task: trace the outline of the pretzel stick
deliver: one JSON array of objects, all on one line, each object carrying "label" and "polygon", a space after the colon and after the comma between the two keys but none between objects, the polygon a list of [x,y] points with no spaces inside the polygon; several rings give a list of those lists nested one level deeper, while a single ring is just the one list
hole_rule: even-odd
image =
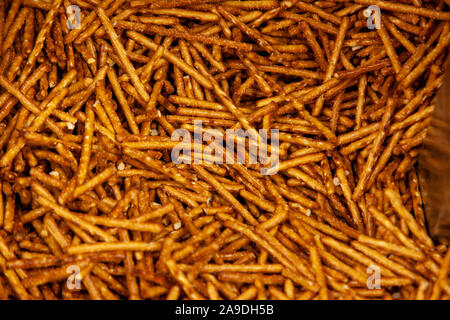
[{"label": "pretzel stick", "polygon": [[28,76],[32,70],[34,66],[38,56],[43,48],[46,37],[51,28],[55,18],[55,16],[61,4],[62,0],[54,0],[53,6],[47,14],[45,19],[44,24],[37,36],[35,44],[32,51],[28,57],[28,58],[23,71],[19,79],[19,83],[23,83]]},{"label": "pretzel stick", "polygon": [[116,33],[110,21],[105,12],[102,8],[97,8],[96,12],[104,27],[108,35],[111,40],[112,44],[124,67],[127,73],[130,77],[132,82],[141,98],[147,102],[150,98],[145,88],[137,74],[133,66],[129,60],[126,54],[125,50]]}]

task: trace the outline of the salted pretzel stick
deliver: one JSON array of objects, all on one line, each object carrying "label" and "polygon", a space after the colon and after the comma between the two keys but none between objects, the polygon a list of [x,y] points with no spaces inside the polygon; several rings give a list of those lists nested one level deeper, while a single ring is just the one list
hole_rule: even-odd
[{"label": "salted pretzel stick", "polygon": [[[304,69],[297,69],[291,68],[275,65],[259,65],[258,67],[259,71],[265,72],[282,74],[296,76],[315,79],[323,79],[323,74],[317,72]],[[242,63],[232,61],[227,63],[230,68],[237,69],[246,69],[245,65]]]},{"label": "salted pretzel stick", "polygon": [[146,83],[149,81],[152,74],[155,69],[159,67],[159,65],[157,64],[164,62],[159,59],[163,56],[162,55],[164,50],[164,46],[160,46],[157,51],[153,54],[151,59],[149,61],[142,69],[140,76],[143,82]]},{"label": "salted pretzel stick", "polygon": [[270,43],[263,38],[255,29],[251,28],[244,23],[240,19],[229,12],[222,6],[218,6],[217,9],[222,16],[233,24],[237,26],[242,32],[246,34],[251,38],[255,40],[258,44],[260,46],[265,50],[272,54],[278,55],[280,53],[272,47]]},{"label": "salted pretzel stick", "polygon": [[257,222],[251,214],[233,195],[224,188],[220,182],[215,179],[212,175],[199,165],[194,164],[193,167],[196,172],[208,183],[214,187],[217,191],[220,194],[235,207],[238,212],[251,224],[256,226]]},{"label": "salted pretzel stick", "polygon": [[97,185],[101,184],[107,180],[112,176],[116,174],[116,170],[117,171],[115,167],[109,167],[103,171],[93,178],[87,181],[83,184],[79,186],[75,189],[73,194],[73,198],[77,198],[78,197],[84,193],[92,189]]},{"label": "salted pretzel stick", "polygon": [[253,49],[251,44],[210,36],[206,36],[201,34],[196,34],[190,33],[180,30],[169,29],[155,25],[149,24],[145,24],[134,22],[124,21],[122,20],[117,22],[116,27],[146,33],[151,33],[189,40],[190,41],[197,41],[203,43],[222,46],[236,49],[244,51],[252,51]]},{"label": "salted pretzel stick", "polygon": [[221,72],[225,72],[226,71],[225,67],[222,62],[216,60],[212,54],[208,51],[208,49],[199,42],[192,42],[192,47],[189,49],[192,51],[196,51],[192,49],[195,48],[211,65]]},{"label": "salted pretzel stick", "polygon": [[[35,131],[46,121],[48,121],[49,114],[53,111],[58,107],[59,103],[64,97],[67,93],[67,89],[62,90],[48,105],[46,110],[42,113],[40,113],[40,109],[36,106],[30,101],[19,91],[7,81],[4,77],[0,75],[0,85],[4,86],[11,90],[14,95],[31,111],[32,109],[34,114],[39,114],[30,130],[31,132]],[[12,146],[3,156],[0,160],[0,166],[7,166],[11,162],[24,146],[25,142],[23,138],[19,138],[18,143]]]},{"label": "salted pretzel stick", "polygon": [[[326,70],[324,81],[325,82],[331,79],[332,76],[336,67],[337,62],[340,55],[349,23],[349,19],[346,17],[344,17],[340,26],[333,50],[333,52]],[[324,98],[322,95],[316,102],[312,114],[317,117],[321,112],[323,105]],[[314,50],[315,43],[313,38],[306,29],[305,35],[311,39],[309,41]],[[322,51],[317,50],[316,54]],[[321,62],[319,58],[319,65]]]},{"label": "salted pretzel stick", "polygon": [[351,191],[345,171],[343,168],[339,168],[336,170],[336,174],[339,180],[340,185],[342,189],[342,191],[349,207],[350,211],[352,215],[353,222],[358,226],[358,231],[362,231],[364,227],[361,219],[361,215],[355,202],[352,200]]},{"label": "salted pretzel stick", "polygon": [[[33,121],[30,125],[28,130],[31,132],[34,132],[38,130],[44,123],[53,112],[58,108],[60,103],[68,93],[68,89],[66,88],[62,88],[53,98],[52,100],[48,102],[47,106],[45,108]],[[44,103],[46,102],[48,101],[44,101]]]},{"label": "salted pretzel stick", "polygon": [[365,275],[361,272],[352,268],[344,263],[333,255],[325,250],[321,241],[320,236],[315,236],[314,240],[315,240],[316,244],[319,254],[327,264],[340,271],[347,275],[361,284],[364,285],[366,284],[366,279]]},{"label": "salted pretzel stick", "polygon": [[70,109],[68,113],[71,115],[73,115],[79,111],[89,98],[91,94],[95,91],[95,88],[98,82],[104,80],[107,71],[109,67],[109,66],[106,65],[101,68],[98,71],[94,79],[82,95],[82,98]]},{"label": "salted pretzel stick", "polygon": [[131,131],[134,134],[139,134],[139,129],[136,122],[134,115],[132,112],[123,92],[116,74],[114,70],[110,69],[107,71],[107,75],[112,87],[115,94],[121,106],[126,118]]},{"label": "salted pretzel stick", "polygon": [[[450,261],[450,254],[448,250],[443,260],[439,273],[438,284],[440,288],[435,291],[445,290],[447,293],[449,288],[447,280],[448,276]],[[433,295],[438,295],[438,292],[435,293],[433,289]]]},{"label": "salted pretzel stick", "polygon": [[436,47],[433,48],[428,54],[403,80],[401,84],[405,88],[409,87],[413,81],[414,81],[425,71],[426,67],[430,65],[448,46],[450,42],[450,35],[448,32],[439,42]]},{"label": "salted pretzel stick", "polygon": [[260,199],[259,197],[255,196],[249,192],[245,190],[241,190],[239,194],[247,201],[248,201],[254,204],[260,208],[266,211],[270,212],[274,212],[276,208],[275,207],[272,202]]},{"label": "salted pretzel stick", "polygon": [[138,231],[157,233],[162,231],[163,227],[161,225],[154,223],[140,223],[128,220],[129,219],[116,219],[107,217],[81,216],[79,217],[93,224],[106,226],[126,229]]},{"label": "salted pretzel stick", "polygon": [[196,11],[184,9],[175,8],[173,9],[154,9],[150,11],[152,14],[161,15],[175,16],[179,18],[197,19],[203,21],[207,22],[216,21],[218,20],[218,17],[214,14],[207,12]]},{"label": "salted pretzel stick", "polygon": [[197,69],[200,69],[202,73],[206,75],[212,84],[214,91],[219,98],[223,104],[233,115],[237,119],[238,119],[242,126],[244,128],[248,131],[251,137],[251,143],[255,143],[261,147],[262,139],[258,132],[250,125],[248,120],[236,106],[226,93],[221,88],[217,82],[208,72],[202,64],[196,62]]},{"label": "salted pretzel stick", "polygon": [[115,131],[110,119],[108,116],[107,111],[106,113],[105,108],[103,105],[100,101],[101,100],[96,100],[96,101],[93,105],[93,111],[94,109],[96,115],[99,119],[103,126],[108,129],[108,130],[113,136],[115,133]]},{"label": "salted pretzel stick", "polygon": [[2,183],[0,183],[0,227],[3,226],[5,213],[5,205],[3,197],[2,189],[3,189]]},{"label": "salted pretzel stick", "polygon": [[335,73],[335,77],[342,79],[354,78],[371,71],[378,70],[383,68],[389,66],[390,62],[386,59],[385,59],[378,61],[368,62],[355,68],[350,70],[342,71]]},{"label": "salted pretzel stick", "polygon": [[238,52],[239,53],[237,53],[240,59],[247,68],[250,74],[255,80],[256,82],[264,93],[269,94],[273,91],[272,90],[267,82],[266,82],[261,73],[249,59],[243,55]]},{"label": "salted pretzel stick", "polygon": [[389,200],[391,204],[402,219],[404,219],[406,223],[411,231],[418,239],[429,247],[433,247],[433,242],[429,236],[426,233],[423,228],[418,225],[416,221],[410,213],[404,206],[402,202],[401,197],[397,190],[389,188],[385,189],[385,194]]},{"label": "salted pretzel stick", "polygon": [[68,254],[64,254],[58,257],[48,257],[46,256],[42,257],[38,257],[27,259],[11,259],[6,265],[11,269],[27,269],[49,267],[58,266],[85,260],[89,260],[95,262],[108,262],[119,261],[124,258],[124,253],[107,253],[98,253],[83,255],[73,256]]},{"label": "salted pretzel stick", "polygon": [[364,235],[360,235],[357,240],[372,247],[383,249],[393,253],[420,261],[424,259],[424,255],[422,252],[418,251],[388,242],[371,238]]},{"label": "salted pretzel stick", "polygon": [[369,248],[355,241],[352,242],[352,246],[359,251],[364,253],[382,265],[396,273],[414,280],[415,281],[420,281],[422,278],[401,265],[388,259],[383,255],[379,253],[375,250]]},{"label": "salted pretzel stick", "polygon": [[413,124],[425,118],[431,114],[434,110],[434,105],[426,107],[425,108],[413,114],[407,118],[402,121],[394,123],[391,127],[389,131],[389,135],[399,130],[401,130],[407,128]]},{"label": "salted pretzel stick", "polygon": [[[100,29],[103,31],[100,35],[100,32],[97,32],[99,27],[101,27],[102,21],[96,20],[91,24],[90,24],[88,28],[82,32],[74,42],[76,44],[81,44],[86,41],[89,41],[89,37],[95,33],[95,36],[100,37],[104,36],[104,28]],[[107,9],[105,9],[105,12],[108,17],[112,15],[126,0],[117,0]],[[134,10],[124,10],[119,14],[112,18],[111,19],[111,23],[115,24],[118,19],[126,18],[127,17],[135,12]]]},{"label": "salted pretzel stick", "polygon": [[383,21],[382,20],[381,27],[382,28],[377,29],[377,31],[385,47],[386,52],[390,59],[395,72],[399,73],[401,69],[401,65],[399,61],[398,57],[387,32],[386,27]]},{"label": "salted pretzel stick", "polygon": [[[310,47],[314,53],[315,57],[315,59],[323,71],[327,71],[328,67],[328,65],[326,61],[322,50],[318,43],[314,34],[307,23],[303,21],[300,22],[300,27],[301,27],[304,33],[304,35]],[[331,77],[332,72],[327,72]],[[345,29],[343,29],[344,31],[344,36],[345,34]],[[330,66],[330,71],[332,71],[332,69]],[[338,42],[342,42],[342,40]]]},{"label": "salted pretzel stick", "polygon": [[[12,25],[17,13],[18,13],[21,6],[21,1],[19,0],[15,0],[10,3],[10,5],[9,10],[5,20],[4,23],[3,31],[1,35],[2,39],[5,38],[10,27]],[[5,3],[5,8],[3,9],[6,9],[6,5]]]},{"label": "salted pretzel stick", "polygon": [[356,114],[355,116],[356,120],[356,124],[355,129],[360,129],[361,125],[363,110],[365,102],[365,93],[367,89],[367,77],[368,76],[364,75],[359,79],[358,88],[358,97],[356,109]]},{"label": "salted pretzel stick", "polygon": [[389,143],[380,156],[380,157],[367,184],[368,188],[372,186],[379,174],[383,169],[386,165],[391,157],[393,151],[395,146],[398,142],[403,134],[403,131],[399,131],[394,134],[389,142]]},{"label": "salted pretzel stick", "polygon": [[419,191],[419,187],[417,174],[414,170],[410,171],[410,172],[408,176],[409,180],[409,187],[412,198],[413,204],[414,217],[420,226],[425,226],[425,218],[423,209],[422,204],[422,199]]},{"label": "salted pretzel stick", "polygon": [[56,15],[58,11],[61,4],[62,0],[55,0],[52,9],[48,12],[44,22],[44,24],[36,38],[36,42],[32,51],[29,55],[23,71],[19,79],[19,83],[23,83],[28,76],[31,72],[34,66],[37,59],[43,48],[45,40],[46,40],[47,34],[50,30],[53,24]]},{"label": "salted pretzel stick", "polygon": [[83,141],[81,153],[79,166],[78,167],[77,178],[77,182],[79,185],[83,184],[86,178],[88,170],[92,147],[92,143],[94,136],[94,123],[95,117],[94,113],[92,109],[93,101],[88,101],[86,109],[86,119],[85,124]]},{"label": "salted pretzel stick", "polygon": [[[40,77],[45,73],[48,72],[49,68],[48,64],[42,64],[35,70],[20,87],[20,91],[28,92],[37,82]],[[0,101],[3,106],[0,112],[0,119],[4,119],[15,105],[18,101],[8,92],[0,96]]]},{"label": "salted pretzel stick", "polygon": [[16,37],[19,30],[21,29],[25,22],[25,20],[27,16],[30,12],[29,8],[22,8],[14,21],[8,31],[8,35],[3,43],[2,50],[3,55],[12,45]]},{"label": "salted pretzel stick", "polygon": [[398,80],[403,80],[420,60],[422,59],[424,55],[426,50],[440,37],[441,33],[443,34],[448,27],[448,25],[446,22],[442,22],[429,37],[426,43],[423,43],[418,46],[414,56],[413,55],[405,62],[399,75],[398,76]]},{"label": "salted pretzel stick", "polygon": [[[58,205],[51,200],[44,197],[39,197],[37,200],[41,205],[52,209],[54,213],[63,218],[78,225],[82,228],[86,230],[90,233],[97,236],[104,241],[113,242],[118,240],[108,233],[104,231],[90,223],[81,219],[66,209]],[[68,248],[68,253],[70,253],[70,248]]]},{"label": "salted pretzel stick", "polygon": [[326,194],[326,190],[322,183],[321,182],[314,179],[309,175],[302,170],[294,168],[286,169],[286,173],[291,176],[301,181],[302,181],[312,189],[324,194]]},{"label": "salted pretzel stick", "polygon": [[396,226],[381,212],[374,207],[369,207],[369,211],[378,222],[379,222],[397,238],[402,243],[407,247],[419,251],[419,250],[413,241],[409,238]]},{"label": "salted pretzel stick", "polygon": [[30,54],[33,48],[34,31],[35,25],[35,11],[31,10],[29,14],[29,16],[25,23],[24,33],[23,38],[23,43],[24,49],[26,54]]},{"label": "salted pretzel stick", "polygon": [[83,244],[72,246],[68,248],[68,253],[73,255],[78,254],[99,252],[116,251],[126,250],[127,251],[158,251],[161,247],[160,243],[152,242],[148,243],[142,242],[135,242],[132,241],[128,242],[111,242],[88,244]]},{"label": "salted pretzel stick", "polygon": [[14,270],[7,269],[5,265],[6,265],[6,260],[2,257],[4,256],[0,256],[0,268],[10,285],[17,295],[21,300],[28,300],[30,299],[30,295],[24,286]]},{"label": "salted pretzel stick", "polygon": [[[165,49],[163,55],[164,58],[175,65],[189,75],[196,79],[200,84],[209,89],[212,89],[211,83],[202,75],[199,72]],[[159,46],[149,39],[142,35],[134,31],[130,31],[126,33],[130,38],[141,44],[149,49],[153,51],[157,51]]]},{"label": "salted pretzel stick", "polygon": [[5,25],[6,4],[3,2],[1,3],[0,4],[0,49],[3,45],[3,32]]},{"label": "salted pretzel stick", "polygon": [[116,52],[120,59],[127,73],[130,77],[133,84],[136,90],[142,99],[147,102],[150,98],[145,88],[137,74],[136,71],[127,56],[126,52],[115,31],[110,21],[105,12],[102,8],[96,8],[96,12],[104,27],[106,32],[108,35]]},{"label": "salted pretzel stick", "polygon": [[174,260],[172,259],[168,259],[165,263],[170,272],[170,273],[180,284],[186,293],[191,299],[198,300],[204,300],[204,297],[196,291],[188,279],[184,274],[177,266]]},{"label": "salted pretzel stick", "polygon": [[369,155],[364,167],[363,171],[356,187],[353,193],[352,199],[359,200],[361,197],[366,187],[367,182],[370,177],[375,162],[378,158],[381,146],[385,139],[387,134],[388,126],[395,108],[395,100],[391,98],[388,98],[385,114],[384,113],[380,128],[377,135],[374,141]]},{"label": "salted pretzel stick", "polygon": [[[355,260],[368,267],[376,265],[376,262],[347,245],[328,237],[323,237],[322,242],[327,246],[350,257]],[[380,270],[383,276],[393,277],[395,275],[388,269],[380,266]]]},{"label": "salted pretzel stick", "polygon": [[307,110],[303,109],[303,107],[297,103],[296,99],[294,97],[294,105],[296,109],[300,109],[299,111],[300,115],[314,126],[327,138],[330,143],[334,143],[336,141],[336,137],[334,133],[325,125],[319,120],[315,117],[310,114]]},{"label": "salted pretzel stick", "polygon": [[269,0],[257,1],[259,0],[253,1],[245,1],[247,2],[243,3],[240,1],[231,1],[229,0],[224,2],[225,5],[230,7],[234,7],[240,9],[248,10],[251,9],[268,10],[276,8],[280,5],[277,1]]},{"label": "salted pretzel stick", "polygon": [[[10,193],[10,195],[6,194],[5,208],[4,215],[4,220],[3,229],[8,232],[12,232],[13,225],[14,221],[14,216],[17,214],[15,208],[15,199],[11,194],[13,192],[7,192]],[[4,194],[6,190],[5,191],[7,185],[5,185],[4,188]]]},{"label": "salted pretzel stick", "polygon": [[146,166],[171,178],[178,182],[182,183],[186,183],[186,179],[175,170],[172,170],[172,168],[169,168],[160,161],[151,158],[147,154],[137,150],[126,147],[123,149],[123,153],[133,158],[143,162]]},{"label": "salted pretzel stick", "polygon": [[399,31],[393,23],[392,23],[387,19],[383,19],[384,24],[392,35],[412,54],[416,51],[416,47]]},{"label": "salted pretzel stick", "polygon": [[317,162],[323,159],[325,154],[321,153],[313,153],[311,154],[310,154],[287,160],[280,163],[278,167],[278,171],[282,171],[287,169],[296,167],[299,165],[305,164],[313,162]]},{"label": "salted pretzel stick", "polygon": [[[217,265],[211,264],[206,264],[201,267],[201,272],[216,273],[225,271],[236,272],[242,272],[255,273],[259,272],[270,273],[281,273],[282,269],[282,265],[278,264],[272,264],[260,265],[256,264],[254,265],[244,264],[240,265],[230,264]],[[190,269],[186,266],[180,265],[181,269],[187,270]]]},{"label": "salted pretzel stick", "polygon": [[316,13],[319,17],[321,17],[326,20],[328,20],[334,23],[335,24],[339,25],[344,21],[337,16],[333,14],[331,14],[324,10],[314,5],[309,4],[302,1],[296,1],[295,6],[304,11],[308,12],[312,12]]},{"label": "salted pretzel stick", "polygon": [[71,244],[68,241],[64,236],[55,220],[50,214],[46,214],[44,218],[44,225],[51,235],[53,237],[63,250]]},{"label": "salted pretzel stick", "polygon": [[109,213],[109,215],[113,218],[117,218],[121,216],[133,200],[136,198],[137,194],[137,190],[134,188],[130,188],[125,194],[124,196],[120,198],[112,209]]},{"label": "salted pretzel stick", "polygon": [[316,280],[320,287],[319,294],[321,298],[321,299],[326,300],[328,299],[328,295],[325,275],[324,275],[322,266],[319,254],[316,247],[312,246],[311,246],[309,250],[310,260],[311,260],[311,264],[315,273]]},{"label": "salted pretzel stick", "polygon": [[[75,28],[71,30],[70,31],[65,37],[64,42],[65,44],[69,44],[75,40],[86,28],[86,26],[88,26],[93,22],[94,22],[97,17],[95,11],[91,11],[85,18],[81,19],[80,24],[80,28]],[[115,2],[115,0],[103,0],[101,4],[99,5],[104,9],[108,7],[108,6]]]},{"label": "salted pretzel stick", "polygon": [[292,143],[301,145],[302,146],[310,147],[315,149],[319,151],[320,150],[331,150],[335,147],[334,146],[333,144],[326,141],[316,140],[299,136],[284,133],[280,132],[279,137],[280,141],[292,142]]},{"label": "salted pretzel stick", "polygon": [[[134,272],[134,264],[133,257],[131,252],[125,252],[125,259],[124,263],[126,279],[126,283],[128,290],[129,298],[132,300],[139,300],[140,298],[139,290]],[[130,240],[128,231],[124,230],[120,230],[119,233],[121,241],[125,243],[129,242]]]},{"label": "salted pretzel stick", "polygon": [[133,21],[137,21],[141,22],[145,24],[164,25],[178,25],[180,20],[178,18],[174,17],[164,17],[154,16],[150,17],[144,16],[142,16],[137,18],[133,17]]},{"label": "salted pretzel stick", "polygon": [[181,0],[177,1],[173,0],[156,0],[158,1],[150,0],[133,0],[131,1],[130,2],[130,6],[133,7],[139,8],[141,7],[153,9],[166,8],[175,8],[179,6],[182,7],[189,6],[197,4],[206,3],[208,3],[221,2],[217,0]]},{"label": "salted pretzel stick", "polygon": [[99,82],[96,86],[96,95],[97,97],[100,101],[104,108],[107,115],[107,116],[111,122],[113,129],[113,131],[117,134],[115,135],[120,135],[124,134],[125,129],[123,128],[120,120],[116,112],[111,99],[109,99],[108,95],[105,89],[103,82]]},{"label": "salted pretzel stick", "polygon": [[305,104],[310,102],[322,94],[325,93],[331,89],[336,87],[336,86],[341,82],[337,79],[334,78],[320,85],[313,88],[306,93],[300,93],[298,92],[291,94],[295,97],[299,98],[299,102]]},{"label": "salted pretzel stick", "polygon": [[260,245],[265,246],[270,253],[279,261],[284,265],[292,272],[292,274],[296,275],[298,280],[300,280],[301,284],[308,288],[315,290],[317,290],[317,285],[308,279],[304,277],[296,272],[297,266],[293,266],[292,263],[285,255],[278,251],[269,244],[266,239],[251,230],[250,230],[237,221],[233,221],[225,218],[225,216],[221,215],[220,218],[224,218],[226,220],[224,223],[226,226],[241,233],[253,241],[254,241]]},{"label": "salted pretzel stick", "polygon": [[335,229],[324,223],[319,222],[307,215],[301,214],[296,215],[293,218],[300,222],[305,223],[301,226],[308,232],[312,234],[321,234],[317,230],[325,234],[327,234],[339,240],[348,241],[349,237],[344,233]]},{"label": "salted pretzel stick", "polygon": [[308,17],[304,15],[295,14],[295,13],[289,11],[285,11],[280,13],[280,16],[287,19],[291,19],[295,21],[304,22],[305,22],[312,27],[330,34],[336,35],[338,32],[337,28]]},{"label": "salted pretzel stick", "polygon": [[441,82],[442,78],[439,77],[428,86],[418,91],[415,97],[408,102],[401,110],[399,110],[395,116],[396,120],[401,121],[403,120],[415,110],[424,100],[428,95],[427,93],[428,89],[432,90],[438,86]]},{"label": "salted pretzel stick", "polygon": [[222,110],[227,110],[225,107],[220,104],[216,102],[213,102],[186,97],[174,95],[170,95],[172,96],[169,96],[169,101],[173,103],[188,106],[200,108],[215,110],[224,111]]},{"label": "salted pretzel stick", "polygon": [[[156,109],[158,97],[160,95],[164,82],[163,80],[159,80],[153,85],[153,90],[151,94],[150,99],[148,103],[145,107],[147,114],[152,115],[157,114],[158,110]],[[142,129],[142,133],[143,135],[147,135],[148,133],[149,132],[145,129],[150,127],[149,126],[145,127],[145,125]],[[150,124],[150,121],[146,123]]]}]

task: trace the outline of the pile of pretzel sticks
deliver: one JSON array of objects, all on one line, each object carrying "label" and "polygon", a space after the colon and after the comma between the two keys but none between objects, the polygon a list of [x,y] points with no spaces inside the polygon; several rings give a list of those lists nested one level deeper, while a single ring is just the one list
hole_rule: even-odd
[{"label": "pile of pretzel sticks", "polygon": [[[370,0],[271,0],[249,1],[200,0],[1,0],[0,11],[0,299],[450,299],[448,276],[450,253],[446,245],[433,241],[427,233],[415,165],[434,106],[434,96],[442,81],[450,35],[449,0],[374,1]],[[179,164],[172,162],[173,134],[180,128],[192,133],[200,120],[203,132],[242,128],[257,135],[258,129],[279,130],[279,147],[272,151],[280,157],[277,174],[261,175],[262,164],[248,162],[218,164],[210,160]],[[375,4],[382,14],[370,20],[366,9]],[[192,142],[192,147],[206,148],[206,141]]]}]

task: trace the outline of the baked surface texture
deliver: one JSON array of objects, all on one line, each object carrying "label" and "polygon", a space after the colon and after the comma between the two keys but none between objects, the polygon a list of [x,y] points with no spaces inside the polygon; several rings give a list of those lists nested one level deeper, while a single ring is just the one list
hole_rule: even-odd
[{"label": "baked surface texture", "polygon": [[0,0],[0,299],[324,299],[450,299],[449,273],[450,251],[441,239],[432,239],[428,232],[416,168],[419,155],[435,106],[437,91],[442,84],[450,39],[450,1],[420,0],[381,1],[363,0],[270,0],[248,1],[191,0]]}]

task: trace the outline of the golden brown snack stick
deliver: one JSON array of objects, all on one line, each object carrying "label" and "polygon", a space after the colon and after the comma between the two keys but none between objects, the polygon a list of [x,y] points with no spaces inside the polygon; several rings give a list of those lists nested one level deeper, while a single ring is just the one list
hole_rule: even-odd
[{"label": "golden brown snack stick", "polygon": [[31,11],[27,8],[22,8],[15,19],[11,26],[7,31],[7,36],[5,40],[4,42],[3,40],[2,52],[3,54],[11,47],[13,43],[16,38],[17,34],[24,24],[26,19],[30,12]]},{"label": "golden brown snack stick", "polygon": [[364,167],[362,174],[358,183],[353,193],[352,199],[359,200],[366,187],[367,182],[371,174],[374,164],[378,157],[380,151],[381,145],[384,141],[386,137],[389,123],[394,111],[395,107],[395,99],[389,98],[387,102],[386,111],[381,122],[381,126],[379,130],[376,138],[373,143],[370,153]]},{"label": "golden brown snack stick", "polygon": [[57,0],[53,2],[53,6],[47,14],[43,26],[37,35],[35,44],[32,51],[29,55],[23,71],[18,82],[23,83],[28,76],[31,72],[34,66],[38,56],[41,52],[44,45],[44,42],[48,33],[49,33],[57,12],[63,0]]},{"label": "golden brown snack stick", "polygon": [[419,240],[429,247],[433,247],[433,242],[429,236],[426,233],[423,227],[419,226],[416,221],[408,210],[404,206],[402,203],[401,197],[397,190],[389,188],[385,189],[385,194],[394,208],[401,217],[403,219],[404,219],[410,230]]},{"label": "golden brown snack stick", "polygon": [[145,89],[145,88],[140,79],[136,73],[136,71],[127,56],[125,50],[116,33],[109,19],[106,15],[105,11],[101,8],[97,8],[96,12],[104,27],[111,41],[114,48],[130,78],[138,93],[144,101],[148,101],[150,97]]},{"label": "golden brown snack stick", "polygon": [[67,210],[60,206],[50,200],[43,197],[38,198],[38,200],[42,205],[52,209],[55,213],[65,219],[77,224],[81,227],[87,230],[91,233],[97,235],[105,241],[115,241],[116,238],[107,233],[103,231],[91,224],[82,220]]},{"label": "golden brown snack stick", "polygon": [[235,41],[211,36],[207,36],[199,34],[194,34],[179,30],[170,29],[151,24],[144,24],[132,22],[124,21],[123,20],[117,22],[116,26],[122,28],[135,31],[147,33],[152,33],[178,38],[182,38],[191,41],[198,41],[202,43],[209,44],[220,45],[220,46],[232,48],[244,51],[252,51],[253,48],[251,44],[244,43]]},{"label": "golden brown snack stick", "polygon": [[[190,75],[194,78],[200,83],[207,88],[212,89],[210,82],[202,75],[198,73],[195,69],[191,67],[175,56],[166,50],[164,50],[163,56],[170,62],[174,64],[186,73]],[[154,42],[138,33],[133,31],[130,31],[126,33],[133,39],[138,42],[147,47],[151,50],[156,51],[158,50],[158,46]]]}]

